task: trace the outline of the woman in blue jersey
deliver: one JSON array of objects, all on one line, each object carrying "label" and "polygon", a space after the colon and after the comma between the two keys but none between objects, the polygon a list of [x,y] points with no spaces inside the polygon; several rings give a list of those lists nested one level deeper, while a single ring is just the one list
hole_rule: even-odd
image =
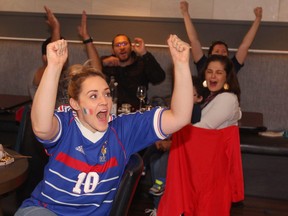
[{"label": "woman in blue jersey", "polygon": [[126,164],[130,156],[158,140],[164,139],[190,122],[193,105],[193,95],[192,80],[189,65],[189,45],[181,40],[175,35],[170,35],[167,41],[174,65],[175,74],[174,87],[170,109],[163,109],[159,107],[143,113],[139,112],[127,115],[110,116],[112,101],[109,88],[102,73],[88,66],[74,66],[71,75],[68,90],[70,106],[60,106],[56,112],[54,108],[56,100],[58,82],[62,68],[68,56],[67,42],[63,39],[48,45],[47,50],[48,63],[33,101],[31,116],[34,133],[43,144],[50,157],[44,171],[44,178],[35,189],[30,197],[23,202],[16,215],[109,215],[110,210]]}]

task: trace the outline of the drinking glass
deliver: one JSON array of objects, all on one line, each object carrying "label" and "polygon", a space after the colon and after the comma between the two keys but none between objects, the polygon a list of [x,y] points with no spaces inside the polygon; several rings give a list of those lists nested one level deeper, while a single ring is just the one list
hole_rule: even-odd
[{"label": "drinking glass", "polygon": [[144,103],[144,99],[146,98],[147,92],[146,87],[144,86],[138,86],[136,95],[137,97],[140,101],[140,103],[139,110],[142,111],[142,103]]}]

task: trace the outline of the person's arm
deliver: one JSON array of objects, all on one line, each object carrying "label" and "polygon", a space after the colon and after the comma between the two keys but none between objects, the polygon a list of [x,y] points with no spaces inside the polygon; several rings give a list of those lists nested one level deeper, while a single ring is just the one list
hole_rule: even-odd
[{"label": "person's arm", "polygon": [[44,72],[46,66],[43,65],[42,67],[38,68],[35,74],[34,75],[32,83],[34,86],[38,86],[39,85]]},{"label": "person's arm", "polygon": [[31,115],[32,127],[35,135],[41,139],[45,140],[49,140],[55,137],[59,130],[59,123],[57,119],[54,115],[54,111],[56,100],[58,84],[62,69],[67,59],[68,55],[67,42],[64,40],[60,40],[48,44],[47,49],[47,57],[48,63],[43,75],[41,81],[34,98],[31,111]]},{"label": "person's arm", "polygon": [[116,57],[112,55],[108,56],[105,56],[101,58],[102,63],[104,67],[113,67],[120,66],[120,63],[119,58]]},{"label": "person's arm", "polygon": [[249,30],[244,37],[235,55],[235,56],[237,60],[241,65],[245,63],[244,62],[247,56],[248,52],[249,49],[255,37],[261,22],[262,16],[262,8],[260,7],[256,7],[254,10],[255,18],[254,23],[253,21],[252,25]]},{"label": "person's arm", "polygon": [[192,54],[193,59],[196,64],[200,59],[201,59],[204,54],[197,32],[191,20],[190,14],[189,13],[188,6],[189,6],[187,1],[181,1],[180,3],[180,7],[184,20],[184,22],[187,34],[190,41]]},{"label": "person's arm", "polygon": [[102,71],[102,66],[100,58],[96,49],[93,43],[93,40],[89,34],[87,28],[87,16],[85,11],[83,11],[82,14],[81,24],[82,25],[78,26],[78,32],[79,34],[82,38],[83,42],[85,45],[88,57],[91,61],[91,65],[101,71]]},{"label": "person's arm", "polygon": [[46,12],[47,18],[46,22],[49,26],[51,31],[51,41],[53,42],[58,40],[62,37],[61,36],[60,24],[58,20],[51,10],[46,6],[44,6],[44,8]]},{"label": "person's arm", "polygon": [[174,86],[171,103],[170,109],[163,112],[161,124],[162,131],[166,134],[172,134],[186,125],[190,123],[192,113],[193,105],[193,91],[192,78],[190,69],[189,65],[190,49],[189,44],[182,41],[175,35],[170,35],[168,40],[168,44],[172,58],[174,66]]},{"label": "person's arm", "polygon": [[142,59],[144,63],[145,67],[144,66],[145,72],[145,73],[150,83],[151,82],[153,84],[157,84],[165,80],[166,75],[164,70],[163,70],[161,66],[155,58],[150,52],[147,52],[146,54],[142,56]]},{"label": "person's arm", "polygon": [[134,52],[135,52],[137,56],[141,57],[143,61],[145,66],[144,68],[147,79],[153,84],[157,84],[165,80],[165,76],[166,76],[165,72],[152,54],[146,50],[145,44],[143,39],[138,37],[134,38],[134,43],[132,44],[132,48]]},{"label": "person's arm", "polygon": [[162,151],[165,152],[170,150],[171,145],[172,141],[170,136],[169,138],[164,140],[160,140],[155,143],[157,149]]},{"label": "person's arm", "polygon": [[[50,9],[46,6],[44,6],[45,12],[46,10],[46,15],[47,17],[46,22],[48,25],[50,29],[51,33],[51,42],[59,40],[61,38],[60,25],[59,21],[57,19]],[[32,83],[34,86],[38,86],[42,78],[46,65],[46,59],[43,59],[43,55],[42,57],[43,65],[39,68],[37,70],[34,75]]]}]

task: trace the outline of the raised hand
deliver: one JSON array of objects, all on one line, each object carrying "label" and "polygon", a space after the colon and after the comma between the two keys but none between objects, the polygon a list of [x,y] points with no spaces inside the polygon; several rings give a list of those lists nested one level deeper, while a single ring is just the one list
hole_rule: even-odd
[{"label": "raised hand", "polygon": [[183,14],[188,13],[188,9],[189,5],[187,1],[181,1],[180,4],[180,9],[182,14],[185,15]]},{"label": "raised hand", "polygon": [[51,65],[63,67],[68,57],[68,52],[67,41],[63,39],[59,40],[58,40],[47,45],[47,57],[48,65]]},{"label": "raised hand", "polygon": [[144,40],[141,38],[137,37],[135,38],[134,39],[134,43],[132,45],[133,50],[134,50],[137,55],[141,56],[145,55],[147,51],[146,50]]},{"label": "raised hand", "polygon": [[257,18],[263,19],[262,18],[262,10],[263,12],[262,7],[257,7],[254,9],[254,13],[256,17]]},{"label": "raised hand", "polygon": [[80,36],[81,36],[83,40],[86,40],[90,38],[90,36],[87,30],[87,18],[86,11],[83,11],[82,14],[81,24],[82,25],[78,26],[78,32]]},{"label": "raised hand", "polygon": [[179,62],[185,63],[189,62],[189,55],[190,57],[189,51],[190,47],[189,44],[183,41],[176,36],[178,35],[170,35],[170,36],[167,42],[168,42],[168,44],[170,51],[174,64],[181,63]]},{"label": "raised hand", "polygon": [[46,22],[50,27],[53,30],[51,31],[58,30],[59,30],[60,33],[60,24],[58,20],[52,12],[47,6],[44,6],[44,8],[46,12],[47,18]]}]

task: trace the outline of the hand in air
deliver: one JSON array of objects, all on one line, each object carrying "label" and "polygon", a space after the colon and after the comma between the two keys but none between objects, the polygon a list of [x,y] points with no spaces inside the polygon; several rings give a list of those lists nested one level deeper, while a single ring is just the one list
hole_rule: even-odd
[{"label": "hand in air", "polygon": [[168,44],[170,51],[174,64],[177,63],[181,63],[179,62],[185,63],[189,62],[189,57],[190,53],[189,52],[190,48],[189,44],[183,41],[175,35],[170,35],[169,39],[168,40]]},{"label": "hand in air", "polygon": [[53,42],[48,44],[47,49],[47,55],[48,65],[51,64],[63,66],[65,63],[68,57],[68,52],[67,41],[63,39]]},{"label": "hand in air", "polygon": [[54,30],[58,28],[59,29],[60,29],[60,25],[58,20],[52,12],[47,6],[44,6],[44,8],[46,12],[47,18],[46,22],[50,27],[50,28]]},{"label": "hand in air", "polygon": [[133,42],[132,47],[135,52],[138,56],[142,56],[146,54],[147,51],[146,50],[144,40],[141,38],[136,38],[138,37],[134,38],[134,44]]},{"label": "hand in air", "polygon": [[263,13],[262,7],[257,7],[254,9],[254,13],[256,17],[257,18],[263,19],[262,18],[262,11]]},{"label": "hand in air", "polygon": [[78,26],[78,32],[80,36],[81,36],[83,40],[86,40],[90,38],[90,35],[88,34],[87,27],[87,18],[86,11],[83,11],[82,13],[81,24],[82,25]]},{"label": "hand in air", "polygon": [[189,5],[187,1],[181,1],[180,4],[180,9],[182,14],[188,13],[188,9]]}]

